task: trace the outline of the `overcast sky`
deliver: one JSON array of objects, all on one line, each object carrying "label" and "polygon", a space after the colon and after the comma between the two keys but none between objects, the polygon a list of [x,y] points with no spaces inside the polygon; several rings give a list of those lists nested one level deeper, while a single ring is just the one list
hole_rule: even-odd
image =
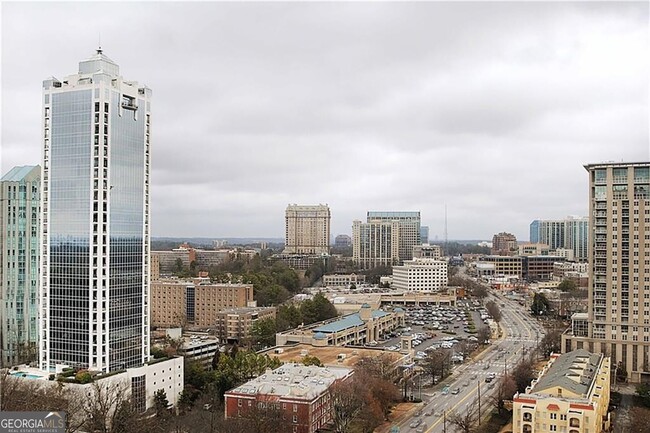
[{"label": "overcast sky", "polygon": [[52,75],[60,79],[77,72],[78,62],[94,54],[100,32],[103,52],[120,65],[123,78],[146,84],[153,90],[152,228],[154,236],[205,237],[283,237],[286,204],[330,204],[332,235],[350,233],[353,219],[364,220],[367,210],[421,210],[423,224],[430,226],[430,239],[444,239],[444,213],[447,204],[449,239],[490,239],[495,232],[508,231],[527,241],[530,220],[587,214],[587,176],[583,164],[607,161],[650,161],[649,128],[649,3],[484,2],[378,3],[84,3],[2,3],[2,174],[15,166],[41,163],[41,81]]}]

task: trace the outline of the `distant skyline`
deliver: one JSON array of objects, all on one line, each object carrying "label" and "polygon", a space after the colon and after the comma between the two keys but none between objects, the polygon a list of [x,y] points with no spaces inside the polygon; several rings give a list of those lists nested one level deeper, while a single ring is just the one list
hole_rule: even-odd
[{"label": "distant skyline", "polygon": [[449,239],[490,239],[495,232],[510,231],[520,240],[528,239],[530,221],[587,215],[588,179],[583,164],[610,161],[650,161],[649,10],[648,2],[357,2],[351,3],[155,2],[2,2],[2,122],[1,175],[17,165],[41,164],[41,82],[52,75],[60,79],[76,72],[78,62],[91,56],[100,41],[105,54],[118,64],[125,80],[138,79],[153,90],[152,233],[154,237],[284,237],[284,211],[288,204],[329,204],[332,236],[351,233],[352,221],[365,219],[367,210],[421,211],[422,224],[430,227],[430,240],[443,239],[446,203]]}]

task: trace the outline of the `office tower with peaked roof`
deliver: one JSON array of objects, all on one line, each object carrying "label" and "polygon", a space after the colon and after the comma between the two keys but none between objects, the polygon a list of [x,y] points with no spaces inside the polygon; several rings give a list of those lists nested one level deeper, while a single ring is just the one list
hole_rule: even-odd
[{"label": "office tower with peaked roof", "polygon": [[38,307],[39,227],[41,166],[19,166],[13,168],[0,179],[0,319],[0,367],[7,367],[21,363],[36,360],[38,349]]},{"label": "office tower with peaked roof", "polygon": [[588,313],[577,313],[572,316],[572,327],[562,335],[562,348],[564,352],[583,348],[591,352],[604,353],[612,357],[612,364],[632,382],[647,382],[650,378],[650,162],[635,163],[613,163],[591,164],[585,166],[589,176],[589,221],[588,262],[589,288]]},{"label": "office tower with peaked roof", "polygon": [[149,358],[149,214],[150,138],[151,128],[150,108],[151,90],[145,86],[122,78],[118,66],[99,49],[94,56],[79,63],[79,72],[60,80],[52,77],[43,81],[43,155],[42,188],[40,328],[39,363],[42,369],[51,370],[60,364],[106,372],[143,365]]},{"label": "office tower with peaked roof", "polygon": [[284,254],[329,254],[330,244],[330,208],[326,205],[303,205],[291,204],[287,206],[285,213],[285,245]]}]

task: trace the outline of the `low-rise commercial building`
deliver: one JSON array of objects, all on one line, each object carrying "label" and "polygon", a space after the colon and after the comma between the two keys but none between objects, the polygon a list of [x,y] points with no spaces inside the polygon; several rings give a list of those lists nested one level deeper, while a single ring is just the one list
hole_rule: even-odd
[{"label": "low-rise commercial building", "polygon": [[268,319],[275,319],[276,315],[276,307],[241,307],[222,310],[216,314],[215,332],[221,342],[230,343],[240,343],[250,337],[250,331],[253,324],[259,320]]},{"label": "low-rise commercial building", "polygon": [[350,274],[332,274],[323,276],[323,285],[327,287],[349,287],[353,285],[357,286],[365,283],[365,275],[352,273]]},{"label": "low-rise commercial building", "polygon": [[301,364],[286,364],[225,393],[224,397],[225,415],[226,419],[242,416],[254,408],[261,409],[272,408],[280,412],[286,425],[277,427],[283,432],[304,433],[314,433],[332,422],[333,412],[333,402],[328,391],[334,384],[347,380],[353,375],[354,370],[343,367],[325,367],[305,366]]},{"label": "low-rise commercial building", "polygon": [[351,345],[363,345],[379,339],[385,333],[404,325],[405,315],[401,308],[396,308],[392,313],[379,310],[372,310],[368,304],[364,304],[358,312],[334,319],[310,325],[306,327],[294,329],[276,334],[276,345],[286,345],[292,343],[301,343],[322,346],[332,345],[336,346]]},{"label": "low-rise commercial building", "polygon": [[478,265],[485,264],[492,266],[485,267],[484,275],[489,275],[487,272],[494,272],[490,275],[511,277],[522,279],[523,268],[522,270],[522,258],[520,257],[493,255],[480,257],[479,260]]},{"label": "low-rise commercial building", "polygon": [[600,433],[608,430],[610,426],[608,410],[610,391],[610,358],[600,354],[594,354],[581,349],[560,355],[554,354],[538,378],[534,380],[524,393],[515,394],[513,401],[513,432],[522,433],[539,433],[554,432],[577,433]]}]

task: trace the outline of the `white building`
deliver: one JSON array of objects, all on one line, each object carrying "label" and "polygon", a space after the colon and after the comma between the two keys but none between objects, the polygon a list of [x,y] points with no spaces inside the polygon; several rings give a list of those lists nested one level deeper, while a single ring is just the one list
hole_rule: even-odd
[{"label": "white building", "polygon": [[330,244],[330,210],[328,206],[320,204],[315,206],[307,205],[298,205],[295,204],[287,206],[285,214],[285,245],[284,254],[329,254]]},{"label": "white building", "polygon": [[393,278],[392,287],[393,289],[409,291],[438,291],[446,288],[448,279],[448,265],[445,260],[426,258],[418,258],[404,262],[404,265],[393,267]]},{"label": "white building", "polygon": [[[90,401],[98,401],[93,394],[100,392],[107,396],[114,394],[112,398],[105,398],[104,402],[113,400],[111,404],[117,404],[118,394],[123,394],[120,398],[131,398],[133,407],[137,412],[141,413],[155,406],[154,396],[157,391],[163,390],[170,404],[176,406],[183,390],[184,366],[183,357],[174,357],[169,359],[153,360],[146,364],[133,368],[128,368],[124,371],[116,374],[111,373],[102,378],[103,373],[95,374],[91,382],[84,384],[70,382],[66,379],[60,380],[48,380],[51,373],[40,370],[22,366],[16,371],[10,372],[10,378],[30,381],[34,386],[45,387],[50,386],[57,387],[62,386],[84,396]],[[74,381],[74,375],[70,378]]]},{"label": "white building", "polygon": [[142,366],[149,358],[149,247],[150,243],[149,210],[150,137],[151,129],[150,106],[151,90],[145,86],[122,78],[118,66],[98,49],[95,55],[79,64],[79,72],[60,80],[52,77],[43,81],[43,155],[41,243],[42,247],[39,363],[42,370],[52,370],[59,364],[106,372]]}]

